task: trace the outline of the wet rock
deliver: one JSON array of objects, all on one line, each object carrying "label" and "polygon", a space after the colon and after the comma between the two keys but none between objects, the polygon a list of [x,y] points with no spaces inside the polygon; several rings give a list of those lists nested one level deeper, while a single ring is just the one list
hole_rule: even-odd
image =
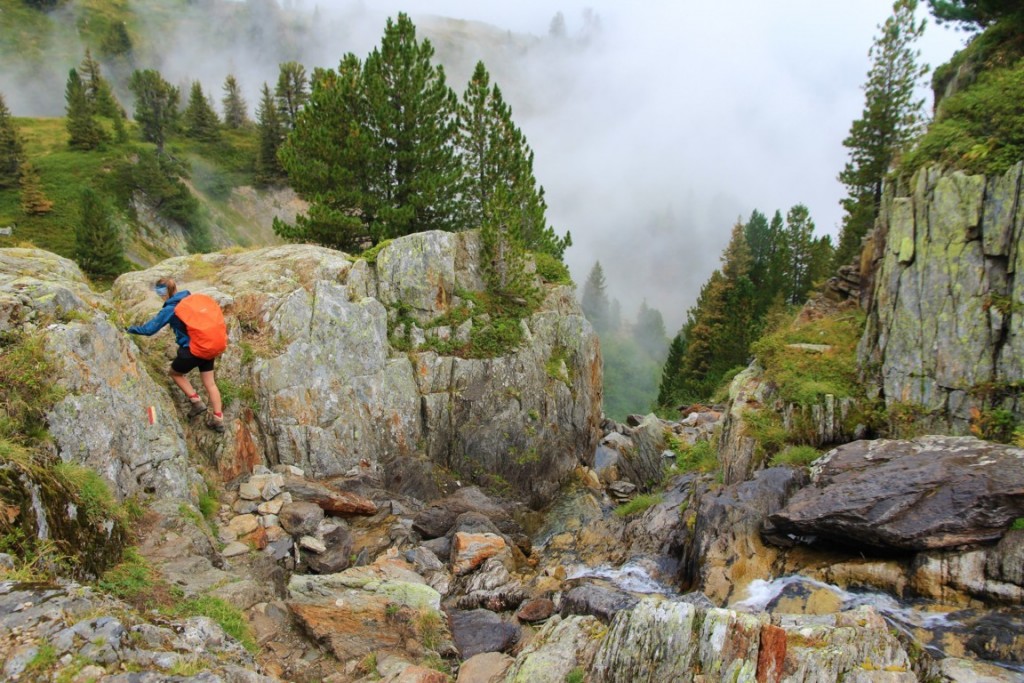
[{"label": "wet rock", "polygon": [[449,621],[453,638],[462,658],[467,659],[481,653],[490,652],[508,652],[518,641],[522,632],[517,625],[505,621],[496,613],[483,609],[466,611],[456,610],[449,611]]},{"label": "wet rock", "polygon": [[507,671],[512,665],[514,661],[511,657],[503,653],[495,652],[488,652],[475,655],[462,663],[459,668],[459,673],[456,683],[504,683]]},{"label": "wet rock", "polygon": [[506,678],[509,683],[563,683],[572,671],[578,669],[588,672],[606,627],[593,616],[572,616],[565,618],[555,615],[544,626],[536,636],[529,641],[518,655]]},{"label": "wet rock", "polygon": [[631,482],[625,481],[615,481],[606,486],[607,490],[614,500],[620,503],[629,500],[637,490],[637,486]]},{"label": "wet rock", "polygon": [[278,516],[281,525],[286,531],[294,536],[302,536],[315,534],[321,522],[324,518],[324,511],[318,504],[302,500],[298,500],[283,506]]},{"label": "wet rock", "polygon": [[1019,587],[1024,587],[1024,530],[1012,530],[1006,534],[988,556],[986,567],[986,575],[995,580],[1013,584]]},{"label": "wet rock", "polygon": [[332,531],[324,535],[323,540],[325,549],[322,553],[306,557],[306,562],[312,572],[322,574],[327,574],[339,572],[349,567],[351,563],[353,551],[353,538],[351,532],[347,528],[339,526]]},{"label": "wet rock", "polygon": [[892,550],[926,550],[996,541],[1005,534],[1013,520],[1024,515],[1024,450],[967,437],[928,436],[908,441],[889,440],[859,441],[838,447],[819,460],[813,470],[811,484],[794,494],[784,509],[770,515],[769,521],[781,532],[804,538],[822,538],[838,543]]},{"label": "wet rock", "polygon": [[607,623],[621,610],[631,608],[637,603],[637,599],[624,592],[592,584],[585,584],[571,589],[563,595],[560,613],[563,618],[570,615],[592,615]]},{"label": "wet rock", "polygon": [[943,683],[1018,683],[1021,679],[1019,674],[997,666],[972,660],[956,658],[945,658],[938,661],[934,666],[935,672],[932,676]]},{"label": "wet rock", "polygon": [[554,613],[554,604],[550,599],[544,598],[538,598],[529,601],[522,605],[515,615],[521,621],[528,623],[535,623],[543,621],[549,618]]},{"label": "wet rock", "polygon": [[448,561],[450,558],[451,544],[451,539],[445,536],[441,536],[423,542],[422,546],[437,556],[441,561]]},{"label": "wet rock", "polygon": [[512,578],[499,557],[491,557],[484,561],[478,570],[459,580],[450,592],[450,596],[457,596],[455,603],[459,609],[468,610],[478,608],[482,608],[497,612],[507,611],[516,608],[527,595],[520,581]]},{"label": "wet rock", "polygon": [[665,426],[659,418],[651,414],[644,417],[640,423],[630,429],[630,436],[625,436],[617,432],[609,433],[601,440],[601,445],[614,450],[619,454],[617,458],[607,454],[602,454],[602,461],[608,463],[606,468],[614,467],[620,477],[634,484],[643,491],[649,490],[652,485],[662,480],[665,465],[661,453],[665,448]]}]

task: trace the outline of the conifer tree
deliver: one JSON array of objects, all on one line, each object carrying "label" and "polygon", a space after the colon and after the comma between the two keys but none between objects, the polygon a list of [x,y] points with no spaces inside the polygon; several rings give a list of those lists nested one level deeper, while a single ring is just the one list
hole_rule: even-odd
[{"label": "conifer tree", "polygon": [[375,216],[366,208],[371,189],[366,171],[367,137],[362,127],[365,109],[362,96],[362,65],[354,53],[343,56],[337,71],[317,69],[314,73],[309,105],[300,112],[296,127],[281,147],[278,157],[296,191],[310,202],[309,213],[297,217],[294,226],[275,221],[275,232],[288,239],[310,241],[346,251],[360,251],[372,242],[370,226]]},{"label": "conifer tree", "polygon": [[102,41],[101,47],[101,51],[108,56],[124,56],[129,54],[133,48],[133,43],[124,21],[112,23]]},{"label": "conifer tree", "polygon": [[19,171],[24,159],[24,154],[21,141],[2,93],[0,93],[0,188],[14,187],[19,181]]},{"label": "conifer tree", "polygon": [[216,113],[203,91],[201,85],[198,81],[194,81],[191,87],[189,102],[183,113],[183,117],[185,129],[185,134],[189,137],[207,142],[217,142],[220,138],[220,123]]},{"label": "conifer tree", "polygon": [[82,190],[79,201],[79,220],[75,229],[75,253],[76,259],[83,271],[92,276],[105,277],[114,277],[123,270],[123,248],[118,230],[112,221],[109,212],[96,192],[88,187]]},{"label": "conifer tree", "polygon": [[88,99],[85,88],[76,69],[70,69],[65,95],[66,103],[66,127],[69,134],[69,146],[74,149],[83,150],[92,150],[100,146],[104,139],[105,133],[96,120],[94,116],[93,108]]},{"label": "conifer tree", "polygon": [[581,303],[585,317],[589,320],[597,332],[601,333],[609,330],[611,326],[610,320],[611,316],[610,304],[606,289],[606,283],[603,268],[598,260],[591,269],[583,289]]},{"label": "conifer tree", "polygon": [[270,185],[280,182],[284,177],[284,171],[278,158],[278,151],[283,141],[283,128],[276,104],[268,86],[265,82],[261,91],[262,97],[257,110],[257,123],[259,134],[259,144],[255,166],[255,180],[262,185]]},{"label": "conifer tree", "polygon": [[290,61],[279,65],[279,76],[275,92],[277,100],[277,107],[282,125],[287,131],[295,127],[299,112],[309,98],[309,83],[304,66],[297,62]]},{"label": "conifer tree", "polygon": [[465,169],[466,219],[468,226],[479,225],[489,218],[483,213],[490,197],[499,187],[503,188],[521,209],[522,224],[520,231],[525,249],[548,253],[560,259],[571,242],[570,235],[558,239],[553,229],[546,224],[546,205],[543,188],[538,188],[533,172],[534,155],[520,129],[512,123],[511,108],[505,103],[498,85],[489,86],[489,75],[483,63],[479,61],[459,107],[459,142]]},{"label": "conifer tree", "polygon": [[222,101],[224,116],[224,125],[230,129],[237,129],[248,125],[247,103],[243,97],[238,83],[234,76],[229,74],[226,78],[223,88],[224,94]]},{"label": "conifer tree", "polygon": [[786,281],[785,298],[788,303],[796,305],[803,304],[812,285],[811,271],[814,241],[814,223],[806,206],[799,204],[791,208],[786,217],[786,238],[788,261],[786,268]]},{"label": "conifer tree", "polygon": [[525,268],[526,256],[521,237],[521,228],[523,224],[522,207],[516,204],[522,199],[513,194],[508,188],[499,186],[489,197],[483,212],[484,217],[481,229],[481,259],[487,289],[490,293],[525,304],[535,297],[536,291],[531,278]]},{"label": "conifer tree", "polygon": [[940,23],[951,22],[961,23],[970,29],[983,28],[1003,19],[1008,19],[1018,24],[1024,24],[1024,7],[1019,0],[928,0],[932,13]]},{"label": "conifer tree", "polygon": [[679,331],[673,338],[669,346],[668,355],[663,367],[657,400],[657,405],[670,408],[681,394],[682,364],[686,349],[686,342],[683,332]]},{"label": "conifer tree", "polygon": [[116,99],[109,83],[102,75],[99,62],[92,57],[91,50],[87,48],[82,62],[79,68],[81,81],[85,89],[86,97],[96,114],[116,120],[123,116],[121,108]]},{"label": "conifer tree", "polygon": [[21,208],[26,215],[39,215],[49,213],[53,208],[53,202],[48,198],[43,190],[41,180],[37,169],[27,162],[22,164],[20,172],[21,196]]},{"label": "conifer tree", "polygon": [[130,80],[129,87],[136,97],[135,118],[140,123],[143,139],[156,144],[158,152],[162,153],[166,137],[176,128],[179,116],[178,109],[180,97],[179,90],[163,79],[158,70],[135,70]]},{"label": "conifer tree", "polygon": [[835,259],[836,267],[855,261],[860,252],[861,240],[872,227],[880,206],[884,180],[894,159],[917,134],[923,121],[923,99],[916,99],[915,89],[928,70],[927,66],[918,64],[919,51],[912,46],[923,33],[926,22],[914,19],[918,0],[896,0],[893,5],[893,13],[880,28],[880,32],[869,52],[872,63],[865,86],[865,105],[861,117],[853,122],[849,136],[842,142],[850,151],[850,158],[838,178],[846,186],[848,194],[841,202],[845,212]]},{"label": "conifer tree", "polygon": [[633,331],[633,336],[636,343],[652,360],[656,360],[659,364],[662,362],[669,343],[666,333],[664,322],[661,312],[655,308],[648,307],[645,299],[641,304]]},{"label": "conifer tree", "polygon": [[457,128],[456,114],[457,98],[446,84],[443,67],[432,63],[434,49],[428,40],[418,41],[413,23],[405,13],[399,13],[397,21],[388,19],[381,45],[373,50],[364,63],[363,84],[367,108],[364,130],[368,138],[367,168],[370,192],[362,210],[369,212],[374,241],[430,230],[454,231],[465,226],[460,198],[463,172],[455,147]]}]

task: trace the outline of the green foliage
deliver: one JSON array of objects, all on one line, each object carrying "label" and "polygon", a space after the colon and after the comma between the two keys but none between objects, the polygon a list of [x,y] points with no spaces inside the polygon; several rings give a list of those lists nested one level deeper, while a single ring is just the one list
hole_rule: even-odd
[{"label": "green foliage", "polygon": [[162,152],[167,136],[176,129],[179,117],[178,108],[180,97],[179,90],[163,79],[158,71],[150,69],[133,71],[128,87],[135,96],[135,118],[140,127],[143,139],[156,145],[158,152]]},{"label": "green foliage", "polygon": [[488,293],[493,297],[501,297],[528,302],[535,300],[539,294],[533,283],[533,278],[526,270],[526,253],[523,242],[521,215],[525,207],[516,204],[517,198],[505,188],[499,187],[490,196],[484,211],[480,233],[481,241],[481,268]]},{"label": "green foliage", "polygon": [[1024,530],[1024,517],[1014,519],[1010,527],[1011,530]]},{"label": "green foliage", "polygon": [[149,607],[154,605],[149,600],[156,597],[154,590],[157,580],[155,572],[148,563],[139,553],[136,547],[125,548],[121,561],[106,571],[97,582],[99,588],[133,605]]},{"label": "green foliage", "polygon": [[961,24],[970,29],[982,28],[1000,20],[1004,19],[1015,24],[1024,24],[1024,10],[1021,6],[1019,0],[928,0],[932,13],[940,24],[950,22]]},{"label": "green foliage", "polygon": [[46,433],[46,414],[66,393],[53,379],[58,374],[57,369],[46,350],[44,335],[13,332],[6,332],[0,340],[0,437],[23,443],[34,443],[44,438]]},{"label": "green foliage", "polygon": [[683,472],[700,472],[707,473],[715,471],[719,466],[717,453],[711,442],[706,440],[695,441],[692,445],[671,437],[668,442],[672,450],[676,453],[675,464],[678,469]]},{"label": "green foliage", "polygon": [[45,671],[57,663],[57,653],[56,649],[52,644],[46,643],[41,643],[37,649],[35,654],[25,667],[25,672],[31,674]]},{"label": "green foliage", "polygon": [[605,333],[601,337],[601,350],[604,367],[604,382],[603,411],[610,418],[621,421],[630,414],[650,411],[658,392],[658,381],[661,359],[651,357],[632,335],[617,331]]},{"label": "green foliage", "polygon": [[245,384],[239,385],[225,378],[219,378],[216,382],[221,393],[223,405],[226,408],[238,402],[250,407],[255,407],[257,403],[255,392],[251,384]]},{"label": "green foliage", "polygon": [[53,467],[54,475],[65,483],[76,495],[80,504],[80,509],[89,517],[95,520],[108,519],[116,519],[122,523],[126,522],[126,514],[117,501],[107,484],[95,470],[72,462],[59,462]]},{"label": "green foliage", "polygon": [[[261,91],[261,99],[257,109],[257,123],[259,142],[255,163],[255,178],[258,184],[264,186],[277,184],[284,179],[285,172],[278,155],[278,151],[282,144],[284,133],[284,126],[275,101],[268,86],[265,82]],[[275,232],[278,225],[275,221]]]},{"label": "green foliage", "polygon": [[974,84],[944,100],[935,120],[901,167],[903,174],[909,174],[928,163],[937,163],[970,173],[1001,174],[1024,157],[1024,112],[1020,106],[1024,93],[1024,59],[1010,67],[982,73]]},{"label": "green foliage", "polygon": [[853,122],[849,135],[842,143],[850,150],[850,159],[838,176],[849,194],[840,202],[846,211],[835,256],[836,267],[853,262],[860,253],[861,239],[872,226],[881,204],[883,183],[893,161],[919,133],[923,120],[923,100],[916,99],[916,89],[929,68],[916,63],[921,53],[913,47],[924,31],[925,22],[916,20],[917,0],[895,0],[892,14],[881,27],[869,54],[873,62],[865,86],[865,105],[861,117]]},{"label": "green foliage", "polygon": [[194,81],[191,87],[189,101],[182,115],[185,135],[189,137],[207,142],[217,142],[220,138],[220,122],[212,104],[204,93],[201,85],[198,81]]},{"label": "green foliage", "polygon": [[279,65],[279,75],[275,92],[277,110],[280,114],[284,127],[289,130],[294,129],[300,111],[309,99],[309,81],[304,66],[293,60]]},{"label": "green foliage", "polygon": [[20,139],[9,110],[3,96],[0,92],[0,188],[16,186],[19,180],[19,170],[24,158],[24,153]]},{"label": "green foliage", "polygon": [[256,653],[258,649],[250,628],[241,610],[220,598],[209,596],[200,596],[183,602],[176,610],[176,616],[183,618],[195,616],[205,616],[219,624],[224,631],[236,639],[251,653]]},{"label": "green foliage", "polygon": [[810,446],[804,445],[787,447],[775,455],[771,460],[772,466],[782,466],[787,465],[800,467],[807,466],[815,460],[819,458],[821,454],[818,450]]},{"label": "green foliage", "polygon": [[241,93],[240,87],[234,75],[230,74],[226,78],[223,88],[224,94],[222,100],[224,115],[224,126],[230,129],[236,129],[249,125],[246,102]]},{"label": "green foliage", "polygon": [[582,308],[585,316],[599,334],[611,329],[610,303],[607,293],[607,286],[603,268],[598,260],[592,268],[584,285],[581,301]]},{"label": "green foliage", "polygon": [[533,252],[531,256],[536,266],[536,272],[545,282],[553,284],[561,284],[565,285],[572,284],[571,274],[568,268],[564,263],[554,256],[545,252]]},{"label": "green foliage", "polygon": [[80,219],[75,227],[76,249],[76,259],[84,272],[92,276],[111,279],[125,270],[121,237],[111,218],[110,212],[96,192],[90,188],[84,188],[81,194],[79,203]]},{"label": "green foliage", "polygon": [[585,679],[585,672],[581,667],[576,667],[567,674],[565,678],[565,683],[584,683]]},{"label": "green foliage", "polygon": [[71,69],[69,75],[65,92],[66,108],[66,124],[69,136],[68,143],[72,149],[83,150],[89,150],[96,149],[104,141],[105,133],[94,117],[93,107],[86,94],[86,90],[76,69]]},{"label": "green foliage", "polygon": [[[811,321],[795,322],[761,338],[751,348],[764,367],[766,379],[776,386],[783,401],[803,405],[811,405],[819,402],[824,395],[831,394],[838,399],[859,395],[859,385],[856,348],[863,330],[865,318],[860,311],[852,311]],[[825,345],[829,348],[818,352],[792,346],[799,344]]]},{"label": "green foliage", "polygon": [[769,460],[784,449],[791,438],[789,431],[784,427],[781,415],[774,411],[765,409],[753,411],[747,411],[744,415],[744,425],[745,435],[756,441],[755,450],[761,463]]},{"label": "green foliage", "polygon": [[988,410],[980,410],[976,408],[971,411],[970,429],[971,433],[979,438],[1000,443],[1009,443],[1013,442],[1019,426],[1019,422],[1016,416],[1012,411],[1002,408],[995,408]]},{"label": "green foliage", "polygon": [[626,517],[643,512],[653,506],[662,502],[663,498],[662,494],[641,494],[626,503],[619,505],[614,509],[614,513],[620,517]]}]

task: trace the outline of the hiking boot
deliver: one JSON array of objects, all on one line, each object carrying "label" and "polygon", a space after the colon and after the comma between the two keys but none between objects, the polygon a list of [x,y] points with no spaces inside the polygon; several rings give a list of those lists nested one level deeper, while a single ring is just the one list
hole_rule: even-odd
[{"label": "hiking boot", "polygon": [[218,418],[214,415],[210,415],[207,419],[206,426],[212,430],[222,434],[225,430],[225,426],[223,417]]},{"label": "hiking boot", "polygon": [[201,400],[196,401],[190,401],[191,405],[188,413],[188,417],[191,418],[201,414],[207,410],[207,405]]}]

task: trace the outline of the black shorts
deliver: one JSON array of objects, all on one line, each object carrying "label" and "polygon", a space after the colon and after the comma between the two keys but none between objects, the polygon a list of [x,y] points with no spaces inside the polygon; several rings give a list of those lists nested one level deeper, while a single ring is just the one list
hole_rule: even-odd
[{"label": "black shorts", "polygon": [[192,355],[188,347],[179,347],[176,358],[171,362],[171,370],[182,375],[186,374],[196,367],[202,372],[209,372],[214,370],[214,361],[199,358]]}]

